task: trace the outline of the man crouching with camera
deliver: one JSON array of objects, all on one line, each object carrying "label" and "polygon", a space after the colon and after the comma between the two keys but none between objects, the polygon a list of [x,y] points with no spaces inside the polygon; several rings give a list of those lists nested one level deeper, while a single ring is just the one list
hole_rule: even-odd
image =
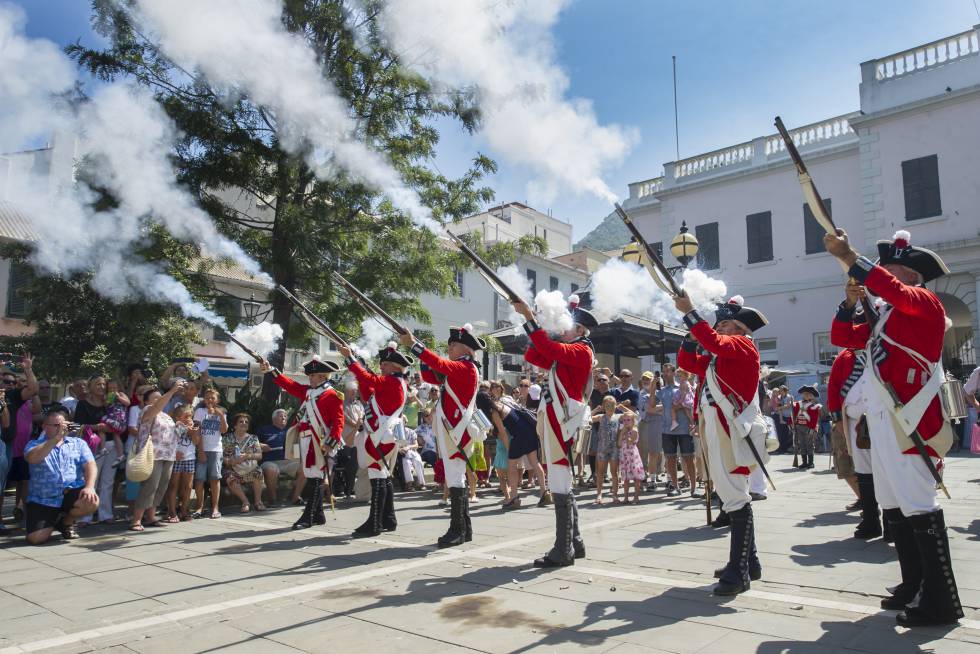
[{"label": "man crouching with camera", "polygon": [[27,538],[28,544],[37,545],[47,542],[56,528],[66,540],[77,538],[76,520],[97,511],[99,500],[94,488],[97,477],[97,467],[92,452],[84,440],[74,437],[68,438],[69,425],[66,408],[58,406],[51,409],[45,419],[41,435],[26,445],[24,457],[30,468],[30,481],[25,514]]}]

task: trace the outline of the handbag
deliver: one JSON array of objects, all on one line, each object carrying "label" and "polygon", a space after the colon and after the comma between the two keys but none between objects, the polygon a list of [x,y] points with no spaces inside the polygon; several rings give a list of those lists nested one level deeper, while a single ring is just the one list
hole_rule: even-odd
[{"label": "handbag", "polygon": [[138,482],[142,482],[150,478],[152,474],[154,463],[154,457],[152,439],[147,432],[145,444],[139,449],[139,438],[134,439],[130,455],[127,459],[126,464],[126,476],[129,481]]},{"label": "handbag", "polygon": [[971,453],[976,454],[980,454],[980,424],[975,424],[972,426],[971,439]]}]

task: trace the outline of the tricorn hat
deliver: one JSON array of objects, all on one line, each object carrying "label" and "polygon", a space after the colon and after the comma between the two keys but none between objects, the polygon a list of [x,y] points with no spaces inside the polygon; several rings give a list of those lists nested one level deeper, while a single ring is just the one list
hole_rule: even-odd
[{"label": "tricorn hat", "polygon": [[801,394],[805,392],[809,393],[815,398],[819,397],[819,392],[815,386],[809,385],[804,385],[799,388],[797,392]]},{"label": "tricorn hat", "polygon": [[879,255],[879,265],[894,264],[905,266],[914,270],[922,276],[923,282],[928,282],[949,273],[950,271],[940,257],[934,252],[925,248],[910,246],[911,234],[905,230],[898,230],[893,236],[891,240],[877,240],[877,247]]},{"label": "tricorn hat", "polygon": [[403,367],[408,367],[415,363],[415,358],[411,356],[400,353],[397,349],[397,344],[393,341],[389,341],[386,346],[378,352],[378,356],[379,362],[390,362]]},{"label": "tricorn hat", "polygon": [[579,307],[580,299],[576,293],[569,296],[568,309],[572,316],[573,322],[589,329],[596,327],[599,323],[595,316],[589,311]]},{"label": "tricorn hat", "polygon": [[715,325],[724,320],[734,320],[740,322],[753,332],[768,324],[766,317],[758,310],[744,306],[744,301],[743,297],[739,295],[735,295],[726,303],[717,305]]},{"label": "tricorn hat", "polygon": [[481,350],[485,349],[487,345],[485,340],[473,334],[473,326],[469,323],[459,327],[450,327],[450,334],[448,339],[448,343],[459,342],[474,350]]},{"label": "tricorn hat", "polygon": [[323,373],[328,374],[339,370],[338,364],[332,361],[326,361],[319,358],[319,356],[314,356],[310,361],[306,362],[303,366],[304,373],[308,375],[319,373]]}]

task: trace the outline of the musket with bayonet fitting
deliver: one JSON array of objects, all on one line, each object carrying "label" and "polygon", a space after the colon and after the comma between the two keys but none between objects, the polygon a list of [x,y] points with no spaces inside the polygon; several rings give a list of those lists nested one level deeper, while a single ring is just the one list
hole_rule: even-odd
[{"label": "musket with bayonet fitting", "polygon": [[661,258],[641,234],[627,213],[619,203],[614,203],[615,210],[624,223],[639,246],[643,247],[649,259],[654,265],[656,274],[650,273],[657,284],[665,291],[673,297],[680,297],[685,295],[684,291],[680,288],[667,269]]},{"label": "musket with bayonet fitting", "polygon": [[330,340],[338,347],[348,347],[347,342],[324,321],[311,310],[290,291],[281,285],[277,285],[276,289],[282,294],[297,308],[315,324],[315,329],[319,331]]},{"label": "musket with bayonet fitting", "polygon": [[352,298],[365,309],[372,313],[385,322],[398,334],[410,334],[411,332],[397,321],[379,306],[347,280],[339,272],[333,272],[332,275],[335,281],[345,288]]},{"label": "musket with bayonet fitting", "polygon": [[506,284],[502,280],[490,266],[458,236],[446,230],[447,234],[465,256],[470,259],[475,266],[477,270],[484,278],[495,292],[504,297],[507,301],[512,303],[519,302],[527,302],[522,298]]},{"label": "musket with bayonet fitting", "polygon": [[[836,235],[837,228],[798,150],[796,145],[780,117],[776,115],[774,123],[797,170],[797,176],[806,202],[809,207],[814,218],[827,234]],[[863,297],[861,301],[869,324],[874,325],[876,313],[867,298]],[[847,270],[846,265],[838,259],[839,263],[846,274]]]}]

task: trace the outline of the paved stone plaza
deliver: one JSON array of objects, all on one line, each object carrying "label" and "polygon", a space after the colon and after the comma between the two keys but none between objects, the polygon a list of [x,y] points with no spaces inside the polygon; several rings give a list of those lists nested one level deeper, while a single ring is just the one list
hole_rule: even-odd
[{"label": "paved stone plaza", "polygon": [[[980,457],[951,457],[947,477],[954,499],[945,503],[958,583],[967,618],[956,629],[896,629],[893,614],[876,608],[885,586],[898,581],[894,552],[881,539],[866,543],[849,538],[858,517],[842,512],[851,492],[829,472],[808,473],[789,470],[790,457],[780,456],[771,465],[778,490],[755,507],[764,578],[748,593],[726,601],[709,595],[712,569],[727,560],[728,531],[706,528],[704,502],[646,494],[640,506],[591,506],[594,490],[580,495],[588,558],[560,571],[537,571],[529,565],[553,540],[552,511],[531,507],[504,514],[491,494],[473,508],[475,539],[464,548],[438,551],[432,545],[449,519],[431,492],[398,495],[399,529],[379,539],[350,541],[347,534],[365,518],[365,505],[339,507],[324,527],[297,533],[288,529],[300,509],[283,508],[240,516],[230,506],[222,520],[200,520],[134,534],[119,528],[89,527],[79,541],[30,548],[18,540],[0,541],[0,652],[263,652],[535,652],[842,652],[980,652],[980,521],[975,513],[980,499]],[[827,466],[827,456],[818,456],[818,468]]]}]

